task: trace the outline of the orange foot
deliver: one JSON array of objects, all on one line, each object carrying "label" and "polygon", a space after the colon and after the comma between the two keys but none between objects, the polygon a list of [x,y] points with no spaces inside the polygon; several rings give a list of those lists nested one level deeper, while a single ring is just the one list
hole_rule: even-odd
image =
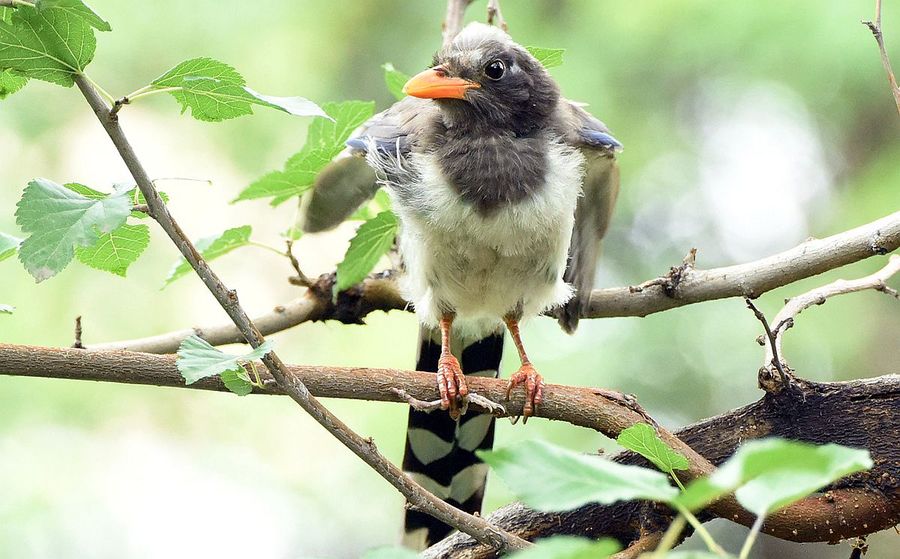
[{"label": "orange foot", "polygon": [[524,384],[526,393],[523,414],[526,422],[529,417],[533,415],[536,408],[542,401],[543,397],[543,387],[544,383],[542,377],[529,362],[522,365],[518,371],[511,376],[507,388],[506,395],[506,399],[509,400],[511,392],[517,385]]},{"label": "orange foot", "polygon": [[460,414],[458,398],[465,399],[469,393],[465,378],[458,361],[451,353],[440,357],[438,361],[437,374],[437,381],[441,399],[441,409],[448,410],[452,419],[458,419]]}]

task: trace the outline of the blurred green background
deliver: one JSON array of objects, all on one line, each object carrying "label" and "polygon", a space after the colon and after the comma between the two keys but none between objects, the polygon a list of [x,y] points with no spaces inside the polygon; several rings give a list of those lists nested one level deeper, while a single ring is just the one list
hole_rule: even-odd
[{"label": "blurred green background", "polygon": [[[695,246],[700,268],[749,261],[793,246],[810,236],[826,236],[900,210],[898,119],[873,39],[860,20],[872,18],[872,1],[649,2],[559,1],[503,3],[513,37],[523,44],[567,48],[565,65],[552,70],[567,97],[586,102],[624,144],[622,192],[598,277],[600,286],[632,285],[665,272]],[[397,542],[403,509],[400,496],[287,399],[225,395],[170,389],[0,377],[0,557],[35,558],[186,557],[355,557],[368,547]],[[103,35],[89,74],[117,97],[132,91],[187,57],[210,56],[235,65],[253,88],[272,95],[302,95],[314,100],[375,99],[382,108],[391,103],[379,66],[388,60],[409,74],[426,67],[439,43],[444,1],[159,1],[149,3],[92,0],[92,5],[115,29]],[[569,338],[551,320],[537,319],[524,328],[532,359],[550,382],[607,387],[634,393],[653,416],[672,428],[757,400],[756,371],[762,361],[758,323],[738,299],[687,307],[649,317],[587,321]],[[176,101],[162,95],[123,110],[122,123],[151,174],[171,196],[174,215],[195,239],[248,223],[256,240],[274,244],[291,219],[290,203],[272,211],[264,201],[228,204],[251,180],[279,166],[302,145],[308,120],[269,110],[221,124],[206,124],[178,114]],[[157,229],[152,244],[124,280],[74,264],[38,287],[14,258],[0,264],[0,302],[18,307],[13,316],[0,316],[0,342],[48,345],[71,345],[74,316],[84,315],[85,344],[138,337],[227,320],[198,280],[191,276],[159,290],[177,252]],[[23,188],[35,175],[105,189],[130,177],[78,92],[35,81],[0,105],[0,231],[20,235],[12,213]],[[842,297],[805,312],[787,336],[786,356],[800,375],[817,380],[858,378],[900,372],[900,308],[894,300],[870,291]],[[365,326],[309,323],[274,336],[283,359],[293,363],[409,368],[414,364],[416,325],[413,315],[376,313]],[[254,315],[299,296],[286,260],[249,247],[222,259],[215,266]],[[397,462],[402,456],[406,409],[395,405],[328,400],[328,406]],[[543,438],[583,451],[615,446],[598,433],[535,419],[524,426],[500,422],[497,438],[501,446],[523,438]],[[330,272],[343,253],[353,226],[301,239],[298,253],[307,273]],[[784,299],[840,277],[855,278],[877,270],[886,260],[879,257],[767,294],[759,304],[772,317]],[[754,557],[847,557],[848,546],[800,546],[763,538]],[[883,19],[888,47],[900,46],[900,6],[888,1]],[[712,524],[728,548],[735,549],[746,530],[720,520]],[[871,557],[888,557],[898,542],[893,532],[871,539]],[[512,499],[502,482],[490,481],[486,505],[491,511]],[[468,19],[484,19],[484,0],[469,9]],[[517,363],[511,353],[504,374]]]}]

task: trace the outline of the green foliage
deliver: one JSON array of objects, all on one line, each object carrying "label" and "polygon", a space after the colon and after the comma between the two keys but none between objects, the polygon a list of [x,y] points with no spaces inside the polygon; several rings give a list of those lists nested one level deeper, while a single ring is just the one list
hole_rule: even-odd
[{"label": "green foliage", "polygon": [[13,69],[23,76],[42,80],[68,87],[74,84],[74,75],[82,72],[92,59],[97,44],[90,23],[70,9],[62,7],[52,7],[41,9],[26,7],[18,7],[9,19],[9,23],[0,23],[0,69]]},{"label": "green foliage", "polygon": [[597,541],[569,536],[555,536],[549,538],[538,540],[535,545],[527,549],[519,551],[509,555],[509,559],[603,559],[619,551],[621,547],[614,539],[602,539]]},{"label": "green foliage", "polygon": [[224,63],[208,58],[195,58],[179,64],[152,82],[151,89],[164,89],[170,92],[182,106],[182,112],[190,108],[193,117],[202,121],[217,122],[252,113],[251,105],[255,104],[277,109],[293,115],[304,116],[324,116],[323,110],[309,100],[299,97],[278,97],[263,95],[247,87],[244,78],[232,67]]},{"label": "green foliage", "polygon": [[22,239],[0,232],[0,262],[10,257],[16,253],[22,241]]},{"label": "green foliage", "polygon": [[125,277],[128,267],[137,260],[149,244],[150,238],[149,226],[143,225],[133,225],[125,224],[110,232],[102,234],[96,243],[91,246],[76,248],[76,255],[79,261],[91,267]]},{"label": "green foliage", "polygon": [[109,23],[103,19],[98,15],[81,0],[37,0],[36,6],[39,11],[45,11],[49,9],[54,9],[67,11],[76,17],[80,18],[92,27],[100,31],[108,32],[112,29]]},{"label": "green foliage", "polygon": [[39,282],[53,276],[66,267],[73,257],[75,246],[91,246],[98,241],[99,235],[113,231],[124,224],[131,210],[131,203],[126,192],[118,192],[98,198],[90,198],[47,179],[36,179],[27,186],[17,206],[16,216],[18,225],[30,236],[22,242],[19,248],[19,258],[29,273]]},{"label": "green foliage", "polygon": [[495,470],[511,490],[529,506],[542,511],[561,511],[570,510],[589,503],[609,504],[617,501],[643,499],[669,503],[679,492],[669,484],[668,477],[658,472],[643,468],[615,463],[600,457],[583,455],[541,441],[531,440],[503,449],[487,452],[478,452],[479,456]]},{"label": "green foliage", "polygon": [[[250,243],[250,237],[252,230],[250,224],[226,230],[220,234],[199,239],[194,245],[204,259],[208,262]],[[165,280],[163,288],[192,271],[191,265],[182,257],[174,266]]]},{"label": "green foliage", "polygon": [[352,240],[343,260],[337,267],[337,278],[335,286],[335,292],[340,292],[363,280],[373,269],[379,260],[392,246],[399,227],[399,223],[395,215],[389,211],[383,211],[360,226]]},{"label": "green foliage", "polygon": [[674,475],[674,470],[686,470],[690,465],[686,457],[672,449],[661,440],[655,430],[650,425],[643,423],[638,423],[622,431],[617,439],[618,444],[639,454],[651,462],[662,471]]},{"label": "green foliage", "polygon": [[697,510],[724,495],[733,492],[740,504],[756,515],[766,515],[807,496],[819,489],[849,474],[869,469],[873,464],[868,451],[831,444],[819,446],[788,440],[772,438],[750,441],[742,446],[709,477],[690,484],[676,502],[691,510]]},{"label": "green foliage", "polygon": [[0,70],[0,100],[4,99],[8,96],[22,89],[27,83],[28,79],[14,70],[10,69],[3,70]]},{"label": "green foliage", "polygon": [[402,99],[407,96],[403,91],[403,87],[410,78],[408,75],[395,69],[392,63],[385,63],[382,67],[384,71],[384,78],[386,86],[393,96],[398,100]]},{"label": "green foliage", "polygon": [[339,103],[327,103],[322,106],[328,118],[315,118],[310,126],[305,143],[301,151],[289,158],[285,165],[284,171],[276,171],[269,173],[256,181],[240,193],[234,202],[261,198],[273,197],[272,205],[277,205],[295,196],[302,194],[311,188],[316,175],[337,155],[345,148],[345,143],[352,132],[370,118],[374,111],[374,102],[346,101]]},{"label": "green foliage", "polygon": [[565,49],[555,49],[530,46],[525,48],[547,69],[562,65]]},{"label": "green foliage", "polygon": [[243,383],[250,384],[250,379],[242,365],[260,359],[271,351],[272,345],[268,341],[249,352],[239,356],[229,355],[214,347],[200,337],[195,335],[185,339],[181,344],[177,352],[176,366],[188,385],[208,377],[222,374],[222,380],[230,390],[240,395],[246,395],[250,391]]},{"label": "green foliage", "polygon": [[0,314],[11,314],[13,313],[15,308],[13,306],[6,304],[0,304]]}]

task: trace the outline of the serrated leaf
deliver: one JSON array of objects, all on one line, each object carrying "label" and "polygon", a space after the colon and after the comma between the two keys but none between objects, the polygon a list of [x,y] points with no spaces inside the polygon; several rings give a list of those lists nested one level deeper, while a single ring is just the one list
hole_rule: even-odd
[{"label": "serrated leaf", "polygon": [[79,261],[91,267],[125,277],[128,267],[136,261],[149,244],[150,238],[149,226],[143,225],[133,225],[125,224],[111,232],[101,235],[96,243],[89,247],[80,247],[76,249],[76,255]]},{"label": "serrated leaf", "polygon": [[0,314],[13,314],[15,307],[12,306],[7,304],[0,304]]},{"label": "serrated leaf", "polygon": [[527,505],[541,511],[567,511],[589,503],[610,504],[619,501],[643,499],[669,503],[679,492],[669,484],[669,478],[660,472],[635,466],[622,465],[597,456],[582,455],[541,441],[531,440],[503,449],[477,453],[504,481],[509,488]]},{"label": "serrated leaf", "polygon": [[531,547],[514,553],[508,556],[509,559],[603,559],[619,551],[621,547],[616,541],[608,538],[596,541],[577,537],[561,535],[539,540]]},{"label": "serrated leaf", "polygon": [[373,269],[381,257],[391,248],[399,226],[396,216],[391,211],[386,211],[365,222],[359,227],[351,242],[342,262],[338,264],[335,292],[340,292],[363,280]]},{"label": "serrated leaf", "polygon": [[192,59],[179,64],[152,82],[151,87],[171,89],[171,93],[182,106],[182,113],[189,108],[193,117],[203,121],[217,122],[252,113],[251,106],[255,104],[277,109],[298,116],[326,116],[322,109],[309,100],[299,97],[279,97],[264,95],[246,87],[244,78],[232,67],[219,61],[206,57]]},{"label": "serrated leaf", "polygon": [[101,234],[109,232],[123,225],[131,210],[131,203],[126,193],[111,194],[98,199],[89,198],[47,179],[36,179],[28,184],[17,206],[16,216],[18,225],[30,236],[21,243],[19,250],[19,258],[29,273],[39,282],[51,277],[63,269],[73,259],[75,247],[94,245]]},{"label": "serrated leaf", "polygon": [[[243,246],[249,245],[252,226],[246,225],[226,230],[218,235],[202,238],[195,242],[195,246],[203,258],[208,262]],[[192,268],[183,257],[179,262],[174,265],[165,281],[164,288],[174,281],[190,272]]]},{"label": "serrated leaf", "polygon": [[0,23],[0,69],[13,69],[23,76],[42,80],[68,87],[74,84],[74,75],[82,72],[92,60],[96,45],[93,30],[83,19],[66,10],[58,9],[37,10],[36,8],[21,7],[16,10],[8,24]]},{"label": "serrated leaf", "polygon": [[415,552],[408,548],[400,547],[382,547],[380,548],[372,549],[363,554],[362,559],[416,559],[420,556]]},{"label": "serrated leaf", "polygon": [[84,21],[89,25],[100,31],[106,32],[111,31],[111,27],[109,23],[104,20],[81,0],[37,0],[36,7],[40,10],[54,9],[65,10]]},{"label": "serrated leaf", "polygon": [[562,65],[565,49],[558,49],[529,46],[525,48],[547,69]]},{"label": "serrated leaf", "polygon": [[272,344],[268,341],[249,352],[238,356],[227,354],[214,347],[200,337],[194,335],[187,338],[181,343],[177,352],[176,366],[188,385],[201,379],[231,371],[243,370],[241,364],[260,359],[272,350]]},{"label": "serrated leaf", "polygon": [[310,189],[317,174],[337,155],[345,148],[345,143],[353,131],[369,119],[374,112],[374,102],[346,101],[339,103],[326,103],[322,107],[331,120],[323,118],[315,118],[310,125],[306,141],[301,151],[289,158],[285,165],[285,170],[272,172],[257,180],[244,190],[232,202],[262,198],[273,197],[272,205],[277,205],[293,197],[304,193]]},{"label": "serrated leaf", "polygon": [[18,248],[22,241],[22,239],[0,232],[0,262],[12,256],[17,252]]},{"label": "serrated leaf", "polygon": [[0,101],[22,89],[27,84],[28,78],[11,69],[7,69],[5,70],[0,70]]},{"label": "serrated leaf", "polygon": [[237,367],[239,368],[226,370],[219,374],[223,383],[229,391],[239,396],[245,396],[253,392],[253,387],[249,375],[243,367]]},{"label": "serrated leaf", "polygon": [[733,492],[743,507],[757,515],[766,515],[807,496],[827,485],[849,474],[869,469],[873,464],[868,451],[831,444],[820,446],[777,438],[749,441],[742,446],[710,476],[691,483],[675,501],[691,510],[697,510],[726,494]]},{"label": "serrated leaf", "polygon": [[622,431],[617,439],[618,444],[639,454],[651,462],[658,468],[664,472],[674,474],[674,470],[685,470],[691,467],[686,457],[670,448],[666,443],[662,441],[654,429],[650,425],[643,423],[638,423]]},{"label": "serrated leaf", "polygon": [[392,63],[385,63],[382,67],[384,71],[384,78],[386,86],[392,95],[398,100],[402,99],[407,96],[403,91],[403,87],[410,78],[411,77],[406,74],[397,70]]}]

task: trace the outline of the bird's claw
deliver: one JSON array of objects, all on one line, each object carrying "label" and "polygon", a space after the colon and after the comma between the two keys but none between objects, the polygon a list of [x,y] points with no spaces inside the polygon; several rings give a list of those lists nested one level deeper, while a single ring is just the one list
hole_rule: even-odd
[{"label": "bird's claw", "polygon": [[[461,413],[465,413],[467,399],[469,392],[463,372],[457,358],[450,354],[440,356],[438,361],[437,374],[437,383],[441,398],[441,409],[448,410],[452,419],[458,419]],[[460,409],[460,399],[463,403]]]},{"label": "bird's claw", "polygon": [[543,401],[543,389],[544,383],[542,377],[534,368],[531,364],[523,364],[518,371],[510,377],[506,392],[506,400],[509,401],[513,389],[518,385],[523,384],[525,388],[525,400],[523,408],[523,423],[527,422],[527,419],[534,414],[536,407]]}]

